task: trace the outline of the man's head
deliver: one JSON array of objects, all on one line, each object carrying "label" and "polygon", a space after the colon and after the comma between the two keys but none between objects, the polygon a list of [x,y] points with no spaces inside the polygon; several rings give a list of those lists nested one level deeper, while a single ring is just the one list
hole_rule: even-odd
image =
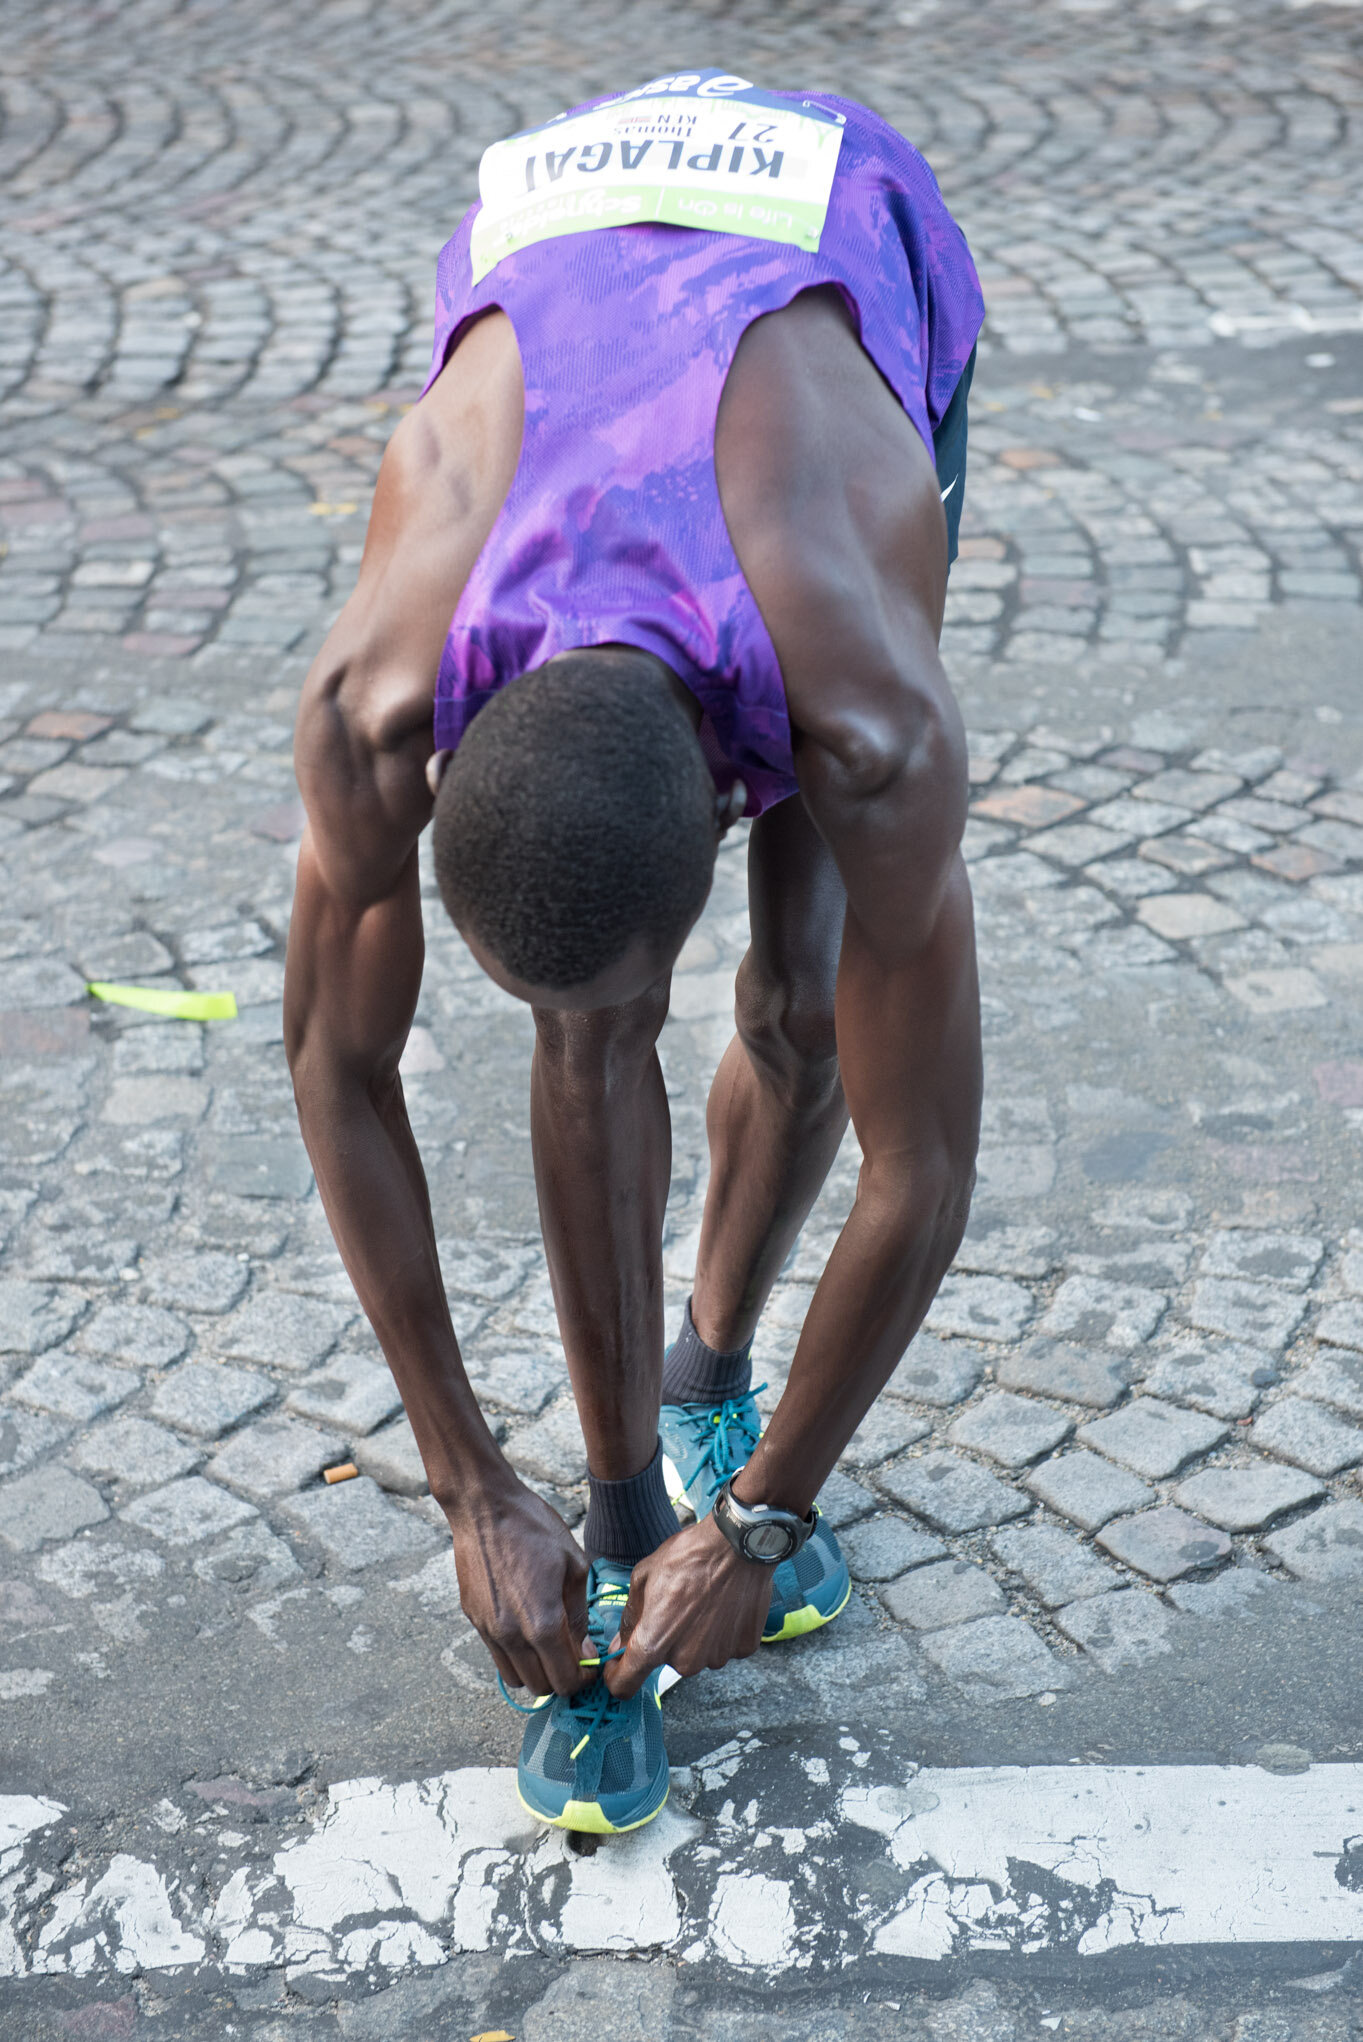
[{"label": "man's head", "polygon": [[717,797],[696,733],[664,668],[648,655],[613,648],[564,655],[505,686],[477,716],[439,780],[432,834],[436,875],[447,912],[486,967],[510,990],[545,1004],[604,1006],[633,996],[669,968],[708,897],[718,839],[730,816]]}]

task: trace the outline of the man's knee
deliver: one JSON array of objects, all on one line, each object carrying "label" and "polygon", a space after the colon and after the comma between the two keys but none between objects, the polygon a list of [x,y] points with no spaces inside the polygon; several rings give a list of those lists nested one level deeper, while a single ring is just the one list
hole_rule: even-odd
[{"label": "man's knee", "polygon": [[736,1021],[738,1033],[754,1063],[784,1091],[805,1099],[830,1093],[837,1084],[837,1046],[833,992],[831,985],[778,975],[756,963],[750,952],[740,968],[736,985]]},{"label": "man's knee", "polygon": [[627,1081],[651,1060],[668,1010],[669,984],[666,978],[630,1002],[617,1007],[595,1010],[535,1009],[536,1051],[541,1068],[567,1087],[603,1090],[614,1082]]}]

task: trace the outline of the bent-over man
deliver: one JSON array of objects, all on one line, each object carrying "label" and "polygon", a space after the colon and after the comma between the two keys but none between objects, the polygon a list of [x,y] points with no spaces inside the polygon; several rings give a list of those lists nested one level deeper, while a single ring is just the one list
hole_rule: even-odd
[{"label": "bent-over man", "polygon": [[[965,403],[983,306],[970,256],[924,160],[875,114],[831,95],[765,92],[723,73],[669,76],[488,150],[475,206],[441,255],[433,379],[385,452],[357,587],[312,668],[299,714],[297,762],[308,814],[288,956],[287,1040],[303,1132],[339,1249],[394,1373],[453,1542],[463,1607],[506,1686],[529,1692],[519,1788],[532,1811],[569,1829],[624,1831],[657,1814],[669,1782],[656,1689],[665,1663],[686,1675],[826,1624],[848,1599],[848,1569],[815,1503],[822,1485],[914,1335],[961,1241],[973,1178],[981,1079],[972,907],[960,850],[967,791],[964,733],[937,651],[965,476]],[[417,840],[429,821],[443,905],[483,970],[534,1011],[531,1136],[548,1266],[590,1468],[584,1549],[501,1455],[464,1374],[398,1069],[423,974]],[[752,942],[736,978],[736,1031],[709,1092],[710,1175],[693,1291],[665,1352],[661,1247],[670,1158],[669,1108],[655,1049],[677,954],[705,904],[720,836],[746,815]],[[864,1157],[854,1204],[810,1305],[780,1401],[763,1432],[750,1391],[750,1350],[762,1308],[838,1150],[850,1114]]]}]

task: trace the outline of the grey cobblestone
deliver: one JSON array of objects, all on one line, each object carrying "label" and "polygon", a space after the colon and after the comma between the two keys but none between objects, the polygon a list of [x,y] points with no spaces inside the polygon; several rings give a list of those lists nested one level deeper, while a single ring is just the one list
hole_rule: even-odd
[{"label": "grey cobblestone", "polygon": [[108,1518],[108,1511],[96,1487],[59,1467],[49,1466],[20,1475],[0,1485],[0,1539],[14,1551],[34,1551],[48,1541],[66,1540],[81,1529]]},{"label": "grey cobblestone", "polygon": [[1163,1295],[1140,1286],[1112,1282],[1078,1274],[1065,1280],[1040,1324],[1041,1333],[1062,1341],[1103,1342],[1120,1349],[1136,1348],[1151,1336],[1163,1315],[1167,1301]]},{"label": "grey cobblestone", "polygon": [[954,1444],[963,1445],[1014,1471],[1040,1458],[1061,1443],[1073,1429],[1073,1422],[1045,1405],[1000,1391],[969,1407],[949,1428],[948,1437]]},{"label": "grey cobblestone", "polygon": [[1363,1353],[1363,1305],[1352,1298],[1332,1305],[1322,1314],[1316,1328],[1316,1337],[1323,1342]]},{"label": "grey cobblestone", "polygon": [[1303,1318],[1303,1306],[1259,1284],[1210,1278],[1196,1284],[1186,1315],[1192,1325],[1235,1341],[1257,1345],[1274,1352],[1281,1351]]},{"label": "grey cobblestone", "polygon": [[155,1308],[133,1305],[112,1305],[99,1308],[79,1329],[78,1344],[89,1351],[144,1368],[163,1369],[183,1355],[190,1341],[191,1328],[180,1316]]},{"label": "grey cobblestone", "polygon": [[1260,1414],[1250,1433],[1251,1443],[1316,1475],[1332,1476],[1363,1461],[1363,1429],[1349,1425],[1329,1411],[1298,1397],[1285,1397]]},{"label": "grey cobblestone", "polygon": [[932,1333],[988,1340],[1013,1341],[1018,1337],[1033,1309],[1031,1295],[1020,1284],[996,1277],[963,1275],[947,1276],[925,1322]]},{"label": "grey cobblestone", "polygon": [[208,1463],[206,1473],[214,1480],[258,1502],[300,1488],[315,1478],[325,1466],[338,1464],[346,1455],[345,1439],[286,1418],[274,1418],[243,1427],[231,1436]]},{"label": "grey cobblestone", "polygon": [[86,1422],[115,1407],[141,1386],[138,1377],[127,1370],[110,1367],[95,1360],[70,1353],[47,1353],[19,1379],[11,1393],[16,1399],[59,1418]]},{"label": "grey cobblestone", "polygon": [[991,1549],[1003,1566],[1017,1575],[1047,1608],[1061,1607],[1119,1586],[1121,1581],[1114,1570],[1098,1559],[1080,1539],[1056,1526],[1038,1525],[1000,1531],[991,1537]]},{"label": "grey cobblestone", "polygon": [[18,1473],[62,1443],[69,1435],[71,1428],[48,1415],[29,1412],[19,1409],[5,1409],[0,1415],[0,1476]]},{"label": "grey cobblestone", "polygon": [[575,1407],[569,1398],[552,1406],[539,1418],[512,1431],[506,1440],[506,1452],[513,1466],[546,1482],[567,1485],[586,1480],[586,1455]]},{"label": "grey cobblestone", "polygon": [[1363,1504],[1353,1498],[1326,1505],[1303,1519],[1272,1534],[1264,1540],[1265,1550],[1298,1578],[1308,1582],[1363,1582]]},{"label": "grey cobblestone", "polygon": [[875,1583],[895,1580],[910,1569],[946,1557],[947,1549],[941,1541],[908,1525],[903,1519],[892,1516],[878,1516],[852,1526],[840,1540],[852,1576],[855,1580]]},{"label": "grey cobblestone", "polygon": [[143,1276],[149,1302],[179,1311],[224,1314],[243,1296],[249,1281],[249,1270],[237,1256],[208,1251],[191,1254],[174,1254],[148,1264]]},{"label": "grey cobblestone", "polygon": [[381,1488],[397,1494],[419,1496],[426,1494],[429,1488],[425,1469],[409,1422],[404,1417],[355,1443],[353,1457],[362,1474],[371,1477]]},{"label": "grey cobblestone", "polygon": [[1133,1510],[1151,1500],[1154,1493],[1145,1482],[1093,1453],[1078,1450],[1043,1463],[1026,1477],[1027,1487],[1053,1509],[1088,1532],[1094,1532],[1118,1513]]},{"label": "grey cobblestone", "polygon": [[186,1362],[165,1378],[152,1399],[151,1410],[160,1419],[202,1438],[211,1440],[274,1399],[274,1383],[257,1373],[228,1367]]},{"label": "grey cobblestone", "polygon": [[960,1457],[945,1451],[890,1463],[876,1473],[878,1485],[888,1495],[907,1506],[936,1530],[957,1533],[998,1524],[1026,1513],[1029,1506],[1014,1488]]},{"label": "grey cobblestone", "polygon": [[170,1546],[188,1546],[233,1527],[256,1515],[253,1506],[196,1474],[171,1482],[140,1497],[124,1507],[120,1513],[125,1520]]},{"label": "grey cobblestone", "polygon": [[1189,1460],[1205,1452],[1225,1437],[1226,1426],[1208,1417],[1183,1410],[1152,1397],[1142,1397],[1116,1413],[1082,1425],[1077,1436],[1081,1444],[1093,1448],[1132,1472],[1154,1480],[1172,1475]]},{"label": "grey cobblestone", "polygon": [[1229,1538],[1177,1509],[1168,1506],[1110,1521],[1098,1535],[1098,1543],[1112,1555],[1150,1579],[1163,1583],[1205,1570],[1229,1557],[1232,1549]]},{"label": "grey cobblestone", "polygon": [[944,1559],[914,1569],[880,1589],[881,1599],[893,1617],[918,1631],[934,1631],[999,1612],[1006,1606],[1004,1597],[987,1571],[960,1560]]},{"label": "grey cobblestone", "polygon": [[1219,1232],[1212,1236],[1199,1266],[1207,1275],[1277,1282],[1297,1292],[1306,1288],[1319,1267],[1324,1253],[1324,1242],[1311,1236],[1247,1232]]},{"label": "grey cobblestone", "polygon": [[387,1365],[359,1354],[340,1354],[301,1382],[287,1399],[287,1408],[305,1418],[339,1425],[352,1438],[368,1433],[401,1408],[401,1400]]},{"label": "grey cobblestone", "polygon": [[160,1486],[193,1470],[202,1459],[201,1451],[161,1426],[140,1417],[112,1418],[83,1435],[70,1456],[75,1466],[87,1472],[106,1477],[133,1488]]},{"label": "grey cobblestone", "polygon": [[1063,1690],[1074,1678],[1068,1666],[1054,1655],[1031,1627],[1016,1615],[986,1616],[924,1637],[923,1653],[973,1700],[1017,1698]]},{"label": "grey cobblestone", "polygon": [[31,1355],[40,1353],[64,1339],[80,1317],[83,1300],[40,1284],[12,1279],[0,1279],[0,1352]]},{"label": "grey cobblestone", "polygon": [[1055,1620],[1059,1628],[1107,1673],[1126,1667],[1139,1667],[1172,1649],[1168,1637],[1172,1618],[1154,1593],[1138,1589],[1122,1589],[1067,1606],[1056,1613]]},{"label": "grey cobblestone", "polygon": [[890,1387],[904,1396],[931,1407],[949,1407],[962,1401],[978,1383],[987,1363],[982,1351],[959,1341],[947,1342],[920,1334],[896,1369]]},{"label": "grey cobblestone", "polygon": [[1363,1357],[1327,1348],[1317,1353],[1316,1357],[1293,1378],[1293,1389],[1298,1394],[1324,1403],[1350,1417],[1363,1420]]},{"label": "grey cobblestone", "polygon": [[1057,1342],[1037,1338],[1001,1358],[995,1375],[1005,1389],[1027,1391],[1090,1408],[1105,1409],[1120,1401],[1126,1386],[1119,1368],[1103,1356]]},{"label": "grey cobblestone", "polygon": [[282,1506],[281,1515],[314,1544],[320,1545],[331,1562],[341,1571],[359,1571],[385,1560],[404,1559],[433,1550],[438,1535],[426,1524],[390,1503],[376,1484],[363,1475],[333,1487],[308,1491]]},{"label": "grey cobblestone", "polygon": [[1188,1405],[1219,1419],[1230,1420],[1246,1417],[1253,1411],[1264,1390],[1280,1380],[1274,1358],[1258,1350],[1229,1343],[1219,1348],[1204,1342],[1195,1346],[1180,1346],[1158,1356],[1140,1386],[1145,1393],[1160,1399]]},{"label": "grey cobblestone", "polygon": [[1324,1494],[1321,1483],[1305,1474],[1279,1468],[1259,1467],[1206,1469],[1178,1485],[1173,1493],[1176,1502],[1228,1532],[1257,1531],[1284,1514]]},{"label": "grey cobblestone", "polygon": [[893,1400],[887,1398],[872,1408],[849,1442],[842,1458],[854,1468],[869,1469],[927,1435],[932,1430],[930,1421],[910,1413]]}]

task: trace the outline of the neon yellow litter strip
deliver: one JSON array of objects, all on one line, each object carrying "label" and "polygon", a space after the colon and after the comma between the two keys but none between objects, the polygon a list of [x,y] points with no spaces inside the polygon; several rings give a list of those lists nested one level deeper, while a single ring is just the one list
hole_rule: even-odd
[{"label": "neon yellow litter strip", "polygon": [[237,1018],[238,1012],[235,996],[230,992],[204,993],[141,988],[100,982],[90,982],[86,991],[99,1000],[171,1018],[198,1021]]}]

